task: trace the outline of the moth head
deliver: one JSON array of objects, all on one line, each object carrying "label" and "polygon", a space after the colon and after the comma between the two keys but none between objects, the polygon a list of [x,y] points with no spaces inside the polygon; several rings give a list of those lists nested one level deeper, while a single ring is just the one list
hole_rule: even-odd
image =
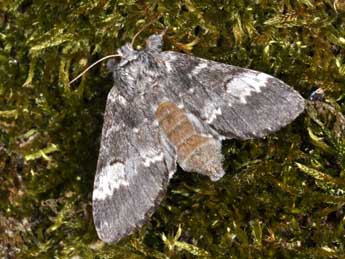
[{"label": "moth head", "polygon": [[[134,60],[138,59],[139,53],[139,51],[135,50],[130,43],[126,43],[126,44],[117,50],[120,59],[119,61],[115,59],[113,62],[116,62],[111,65],[116,65],[120,67],[121,67]],[[109,69],[109,64],[108,67]]]},{"label": "moth head", "polygon": [[163,43],[163,37],[165,33],[165,31],[161,32],[163,33],[158,34],[154,34],[150,36],[146,39],[146,45],[145,49],[141,51],[139,50],[134,49],[132,43],[127,43],[117,50],[117,54],[119,55],[119,58],[110,60],[107,64],[108,69],[111,71],[115,70],[119,67],[122,67],[133,61],[140,59],[140,56],[142,56],[146,53],[158,53],[162,51]]},{"label": "moth head", "polygon": [[166,31],[165,29],[162,33],[158,34],[154,34],[149,37],[146,41],[146,46],[144,50],[140,51],[133,48],[133,43],[127,43],[123,46],[117,50],[117,54],[109,55],[98,60],[88,67],[81,73],[68,83],[71,84],[85,74],[86,72],[97,64],[107,59],[112,58],[107,63],[107,67],[109,71],[113,71],[114,72],[125,66],[130,63],[135,63],[135,61],[148,64],[153,62],[149,62],[150,59],[153,59],[153,55],[162,51],[163,41],[163,37]]}]

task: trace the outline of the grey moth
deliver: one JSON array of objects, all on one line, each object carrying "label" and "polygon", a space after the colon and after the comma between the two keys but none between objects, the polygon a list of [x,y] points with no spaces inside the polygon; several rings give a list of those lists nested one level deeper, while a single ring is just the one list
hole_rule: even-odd
[{"label": "grey moth", "polygon": [[121,60],[112,60],[108,62],[108,68],[113,73],[114,85],[108,94],[93,193],[93,217],[98,236],[107,243],[116,242],[143,225],[152,214],[163,198],[170,179],[175,171],[177,163],[186,171],[199,173],[207,176],[213,181],[220,179],[225,173],[222,166],[221,140],[226,139],[242,139],[261,138],[280,129],[294,120],[304,109],[304,100],[299,93],[280,80],[265,73],[216,62],[172,51],[162,51],[162,34],[154,34],[147,39],[145,49],[140,51],[127,44],[117,50]]}]

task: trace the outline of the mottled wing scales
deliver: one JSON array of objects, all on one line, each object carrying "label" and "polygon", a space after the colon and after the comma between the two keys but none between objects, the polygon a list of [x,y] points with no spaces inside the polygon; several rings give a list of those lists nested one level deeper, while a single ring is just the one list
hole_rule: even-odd
[{"label": "mottled wing scales", "polygon": [[168,162],[163,155],[167,152],[164,147],[160,142],[160,127],[142,117],[141,124],[135,125],[136,121],[130,119],[139,116],[137,110],[131,108],[116,92],[113,88],[109,94],[104,119],[100,152],[94,185],[93,198],[93,213],[94,221],[98,235],[105,242],[114,242],[129,234],[142,225],[145,221],[153,212],[155,208],[163,198],[169,179],[169,175],[168,170],[174,170],[176,165],[173,152],[169,155]]},{"label": "mottled wing scales", "polygon": [[224,171],[222,165],[221,143],[219,140],[215,140],[212,136],[206,136],[197,131],[183,109],[178,108],[177,104],[170,102],[162,102],[156,110],[156,117],[162,130],[171,144],[175,149],[177,153],[177,161],[184,170],[187,171],[197,172],[208,176],[213,180],[218,180],[224,175]]},{"label": "mottled wing scales", "polygon": [[[293,121],[304,109],[304,100],[297,92],[280,80],[264,73],[211,61],[188,55],[170,51],[161,53],[166,64],[167,68],[171,68],[167,82],[171,84],[170,90],[177,100],[182,101],[188,111],[192,112],[195,116],[200,118],[214,130],[226,138],[231,138],[246,139],[266,136],[270,133],[274,132]],[[181,75],[185,77],[181,81]]]}]

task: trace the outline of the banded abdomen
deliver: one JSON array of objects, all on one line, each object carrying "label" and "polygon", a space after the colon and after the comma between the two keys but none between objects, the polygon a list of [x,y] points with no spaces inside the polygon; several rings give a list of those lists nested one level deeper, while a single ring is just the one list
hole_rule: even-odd
[{"label": "banded abdomen", "polygon": [[183,109],[181,109],[175,104],[171,102],[163,102],[158,107],[155,114],[161,128],[166,135],[171,144],[175,147],[177,154],[177,161],[182,168],[186,171],[197,172],[209,176],[214,181],[218,180],[224,175],[224,171],[222,165],[221,142],[209,136],[204,135],[197,131]]}]

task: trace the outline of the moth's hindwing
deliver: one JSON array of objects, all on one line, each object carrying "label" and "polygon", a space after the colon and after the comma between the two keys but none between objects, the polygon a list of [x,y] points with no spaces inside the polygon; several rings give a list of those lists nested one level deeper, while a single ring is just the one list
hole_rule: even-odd
[{"label": "moth's hindwing", "polygon": [[171,51],[160,53],[166,65],[167,71],[166,85],[170,86],[166,89],[176,96],[176,99],[183,102],[185,108],[210,126],[225,138],[231,138],[246,139],[265,136],[280,129],[294,120],[304,109],[304,100],[299,93],[280,80],[264,73],[199,58],[192,56]]},{"label": "moth's hindwing", "polygon": [[[100,151],[94,185],[93,198],[93,213],[94,221],[98,235],[105,242],[114,242],[126,236],[142,225],[152,213],[164,196],[169,179],[168,170],[175,170],[176,163],[173,154],[165,155],[167,151],[160,142],[160,133],[159,126],[143,118],[138,118],[141,123],[134,125],[133,119],[139,112],[121,96],[116,93],[114,87],[108,96],[103,127]],[[165,157],[169,157],[169,161],[165,161]]]},{"label": "moth's hindwing", "polygon": [[155,114],[160,126],[170,142],[174,147],[177,153],[177,161],[182,168],[186,171],[193,172],[197,172],[208,176],[215,181],[220,179],[225,173],[222,167],[222,162],[223,158],[221,152],[221,142],[208,135],[200,134],[186,115],[184,110],[179,108],[175,103],[169,102],[162,102],[159,106]]}]

